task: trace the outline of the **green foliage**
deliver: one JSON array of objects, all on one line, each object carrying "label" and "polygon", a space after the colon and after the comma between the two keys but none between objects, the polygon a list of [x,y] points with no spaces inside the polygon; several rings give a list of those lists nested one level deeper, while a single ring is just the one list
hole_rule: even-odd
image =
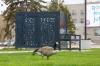
[{"label": "green foliage", "polygon": [[51,2],[51,3],[48,8],[48,11],[59,11],[58,7],[58,3],[56,2]]}]

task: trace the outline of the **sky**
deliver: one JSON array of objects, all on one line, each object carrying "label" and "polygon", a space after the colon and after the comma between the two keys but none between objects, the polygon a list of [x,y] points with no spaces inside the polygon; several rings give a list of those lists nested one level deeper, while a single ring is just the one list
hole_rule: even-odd
[{"label": "sky", "polygon": [[84,0],[64,0],[65,4],[75,4],[84,3]]},{"label": "sky", "polygon": [[6,10],[7,5],[6,5],[0,0],[0,14],[5,10]]},{"label": "sky", "polygon": [[[65,5],[70,4],[75,4],[84,3],[84,0],[64,0],[64,4],[67,4]],[[5,10],[7,6],[0,0],[0,14]],[[46,0],[44,1],[50,2],[52,0]]]},{"label": "sky", "polygon": [[[64,0],[64,4],[75,4],[84,3],[84,0]],[[50,0],[44,0],[47,1],[52,1]]]}]

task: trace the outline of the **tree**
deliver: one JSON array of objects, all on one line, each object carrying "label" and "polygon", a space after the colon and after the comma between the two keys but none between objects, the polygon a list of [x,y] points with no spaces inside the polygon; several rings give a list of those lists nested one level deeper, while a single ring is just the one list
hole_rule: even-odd
[{"label": "tree", "polygon": [[66,26],[68,30],[68,33],[75,33],[75,24],[74,26],[69,10],[68,12],[68,8],[63,5],[63,2],[59,3],[58,4],[58,0],[53,0],[49,6],[48,9],[50,11],[60,11],[61,12],[62,11],[64,13],[66,21],[65,19],[66,23],[67,21],[67,26]]},{"label": "tree", "polygon": [[43,9],[41,8],[46,8],[46,6],[44,6],[40,3],[47,3],[42,0],[37,0],[39,1],[35,0],[3,0],[5,4],[9,5],[8,6],[5,12],[3,13],[4,19],[6,22],[6,28],[4,29],[6,33],[4,37],[4,38],[8,38],[8,39],[13,37],[11,35],[12,29],[15,29],[15,20],[16,12],[22,12],[29,11],[27,12],[36,11],[42,11]]}]

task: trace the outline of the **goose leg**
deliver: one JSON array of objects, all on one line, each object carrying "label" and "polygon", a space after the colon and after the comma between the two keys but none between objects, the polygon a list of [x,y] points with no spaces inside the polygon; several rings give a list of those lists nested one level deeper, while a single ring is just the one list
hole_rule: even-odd
[{"label": "goose leg", "polygon": [[47,56],[47,60],[49,60],[49,56]]}]

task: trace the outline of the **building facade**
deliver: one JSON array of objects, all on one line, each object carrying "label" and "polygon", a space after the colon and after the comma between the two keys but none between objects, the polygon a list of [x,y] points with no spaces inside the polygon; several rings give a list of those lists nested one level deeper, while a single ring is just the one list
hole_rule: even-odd
[{"label": "building facade", "polygon": [[[84,6],[81,4],[69,4],[71,5],[67,5],[69,11],[72,17],[72,21],[73,21],[76,27],[76,34],[81,34],[82,38],[84,38],[83,34],[84,32],[84,24],[85,16],[84,18],[85,14],[84,16],[85,11],[84,10]],[[79,30],[79,28],[80,28],[80,29]]]},{"label": "building facade", "polygon": [[[72,17],[72,19],[76,27],[76,34],[80,34],[82,37],[82,39],[84,39],[85,29],[84,30],[85,26],[85,5],[83,4],[69,4],[71,5],[67,5],[67,7]],[[90,39],[94,42],[99,42],[100,40],[100,27],[99,26],[97,27],[87,27],[87,39]]]}]

